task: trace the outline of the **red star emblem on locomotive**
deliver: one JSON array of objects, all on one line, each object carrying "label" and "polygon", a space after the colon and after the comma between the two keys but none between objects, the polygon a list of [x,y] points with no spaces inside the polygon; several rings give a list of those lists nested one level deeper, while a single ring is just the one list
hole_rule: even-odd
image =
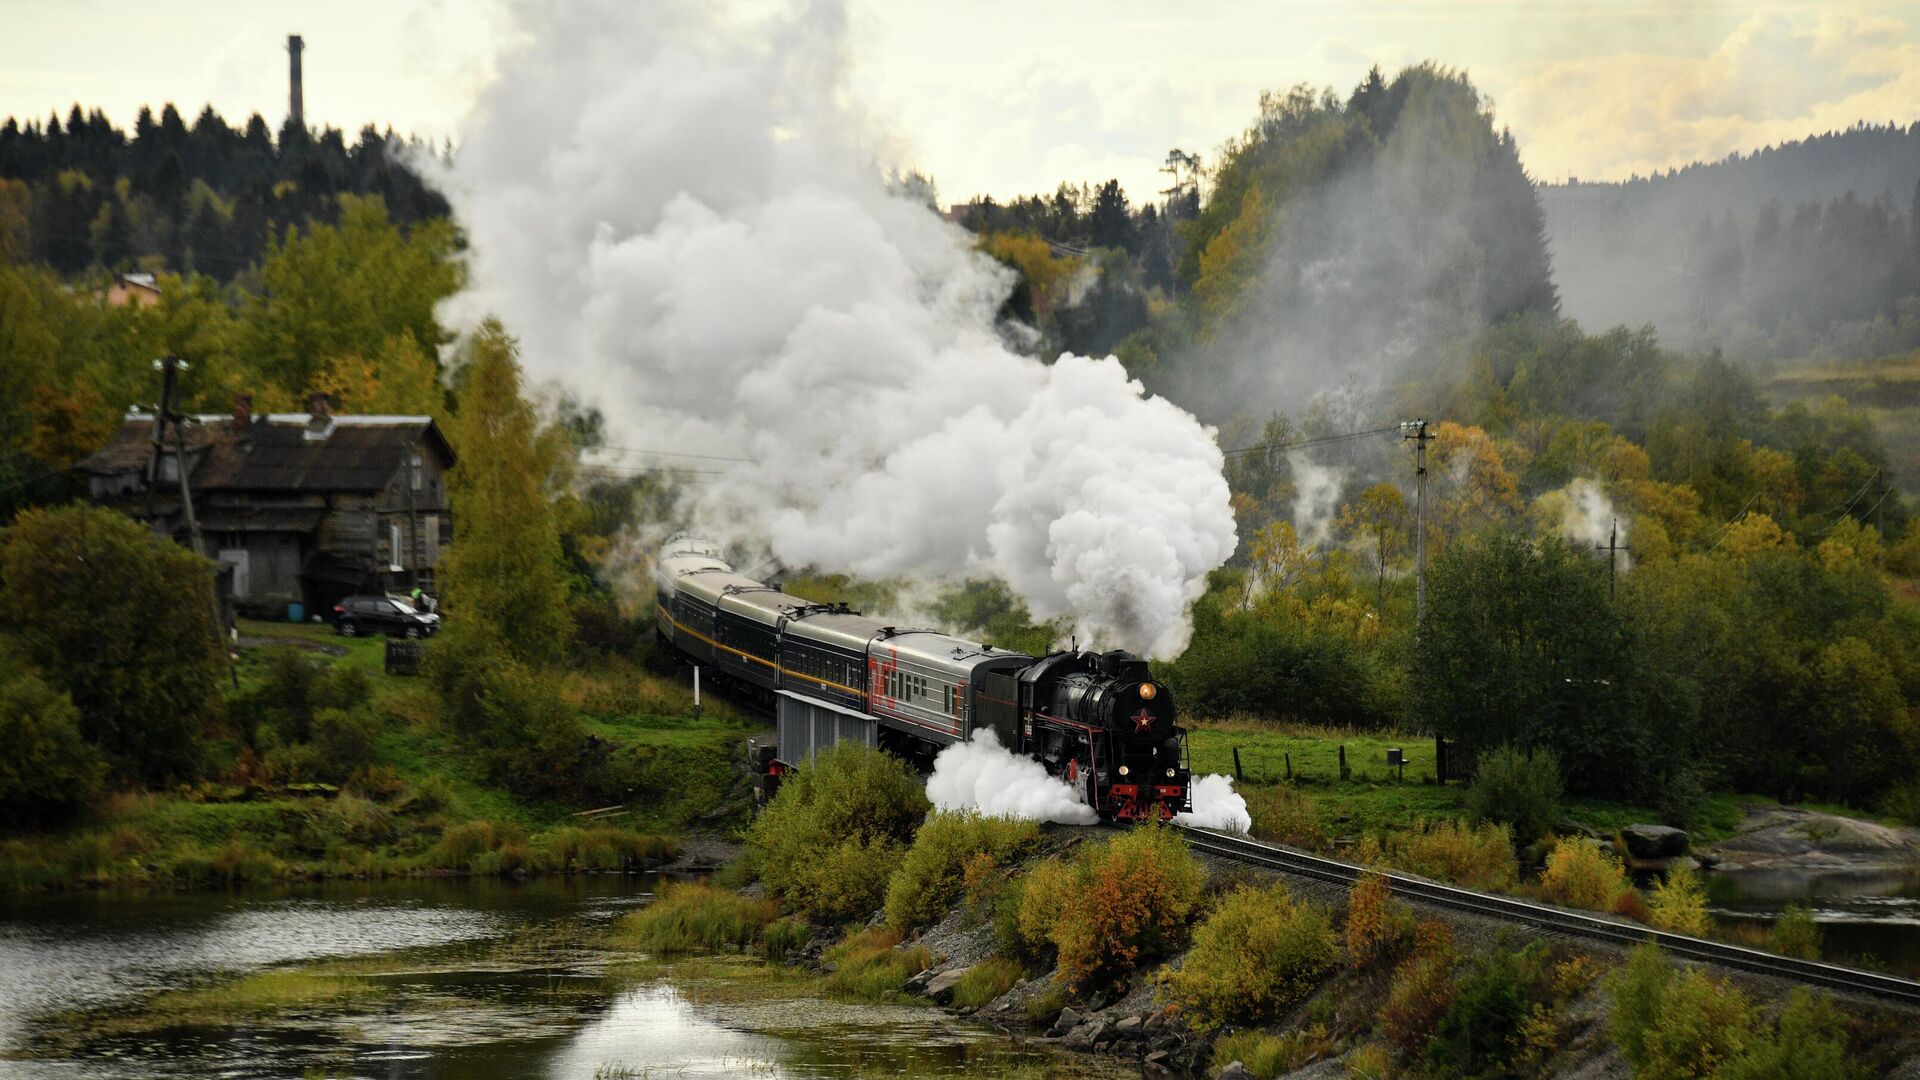
[{"label": "red star emblem on locomotive", "polygon": [[1149,731],[1153,725],[1154,717],[1144,708],[1131,717],[1136,725],[1136,732],[1143,733]]}]

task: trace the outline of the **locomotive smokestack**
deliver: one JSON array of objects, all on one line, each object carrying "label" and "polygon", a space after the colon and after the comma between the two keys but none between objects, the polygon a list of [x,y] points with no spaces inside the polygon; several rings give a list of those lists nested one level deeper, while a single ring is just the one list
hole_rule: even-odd
[{"label": "locomotive smokestack", "polygon": [[289,35],[287,47],[290,57],[290,122],[297,129],[304,129],[301,56],[304,42],[299,34]]}]

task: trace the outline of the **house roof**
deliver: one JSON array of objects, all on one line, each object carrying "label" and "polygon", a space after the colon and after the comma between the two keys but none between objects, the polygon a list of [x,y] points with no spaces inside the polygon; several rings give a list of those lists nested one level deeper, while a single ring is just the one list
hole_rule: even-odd
[{"label": "house roof", "polygon": [[[452,461],[452,452],[430,416],[364,416],[340,414],[322,418],[319,426],[309,414],[274,414],[257,417],[243,429],[227,416],[195,416],[185,429],[185,444],[195,464],[189,478],[196,490],[301,491],[376,491],[384,487],[423,441],[433,443]],[[125,420],[114,442],[75,465],[77,470],[98,475],[117,475],[144,470],[151,455],[153,416],[135,413]]]}]

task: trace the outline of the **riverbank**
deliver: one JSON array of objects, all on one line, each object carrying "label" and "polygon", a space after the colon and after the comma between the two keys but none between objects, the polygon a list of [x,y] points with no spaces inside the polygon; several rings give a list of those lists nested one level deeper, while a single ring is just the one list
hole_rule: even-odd
[{"label": "riverbank", "polygon": [[359,765],[336,783],[302,779],[303,763],[226,739],[212,744],[210,778],[166,791],[116,792],[64,827],[0,835],[0,890],[90,887],[212,887],[294,880],[440,875],[504,875],[647,870],[672,863],[689,837],[730,831],[745,819],[751,799],[738,747],[760,724],[712,698],[695,718],[690,693],[672,675],[611,659],[566,671],[559,686],[564,702],[608,752],[630,755],[636,784],[624,804],[613,807],[566,806],[517,796],[443,723],[426,680],[387,674],[382,639],[344,639],[317,625],[243,622],[233,708],[283,673],[288,654],[308,662],[317,680],[335,679],[363,689],[355,708],[367,718]]}]

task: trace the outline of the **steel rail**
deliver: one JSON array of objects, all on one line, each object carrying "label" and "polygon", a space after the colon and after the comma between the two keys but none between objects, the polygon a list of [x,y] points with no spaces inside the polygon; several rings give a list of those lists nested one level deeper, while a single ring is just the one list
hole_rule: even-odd
[{"label": "steel rail", "polygon": [[[1389,872],[1383,874],[1392,890],[1405,897],[1539,929],[1629,946],[1651,941],[1674,955],[1763,975],[1920,1005],[1920,983],[1896,976],[1770,954],[1757,950],[1648,928],[1631,926],[1549,905],[1468,890]],[[1372,870],[1190,825],[1180,825],[1192,849],[1235,861],[1337,884],[1350,884]]]}]

